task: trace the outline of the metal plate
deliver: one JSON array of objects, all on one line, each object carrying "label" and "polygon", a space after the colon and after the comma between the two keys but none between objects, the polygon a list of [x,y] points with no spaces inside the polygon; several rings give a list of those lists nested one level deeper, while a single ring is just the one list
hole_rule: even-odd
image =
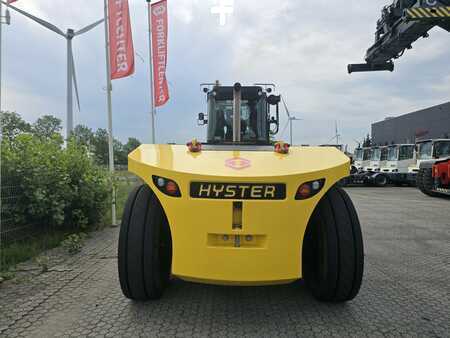
[{"label": "metal plate", "polygon": [[207,182],[191,182],[190,187],[190,196],[193,198],[216,199],[252,200],[282,200],[286,198],[286,185],[279,183],[267,183],[263,184],[253,183],[229,183]]}]

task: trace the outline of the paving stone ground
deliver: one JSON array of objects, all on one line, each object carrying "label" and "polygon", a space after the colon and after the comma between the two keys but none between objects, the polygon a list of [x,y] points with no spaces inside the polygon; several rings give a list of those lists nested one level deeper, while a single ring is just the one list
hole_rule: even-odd
[{"label": "paving stone ground", "polygon": [[355,203],[361,219],[365,244],[365,270],[362,288],[356,299],[346,304],[334,304],[320,303],[313,299],[301,282],[283,286],[257,287],[224,287],[203,285],[174,280],[162,299],[155,302],[135,303],[122,296],[117,278],[116,252],[118,229],[108,229],[94,234],[80,253],[65,260],[48,272],[21,283],[5,282],[0,286],[0,337],[96,336],[151,337],[251,336],[255,337],[284,336],[321,337],[325,336],[384,337],[450,337],[450,199],[432,199],[411,188],[349,188],[349,192]]}]

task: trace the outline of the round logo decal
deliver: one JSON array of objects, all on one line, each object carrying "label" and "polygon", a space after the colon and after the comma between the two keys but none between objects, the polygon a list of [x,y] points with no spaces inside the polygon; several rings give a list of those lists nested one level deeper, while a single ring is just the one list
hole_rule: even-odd
[{"label": "round logo decal", "polygon": [[237,170],[241,170],[247,168],[251,166],[251,162],[250,160],[239,157],[233,157],[235,158],[227,159],[225,162],[225,166]]},{"label": "round logo decal", "polygon": [[159,16],[163,14],[164,14],[166,9],[164,5],[160,5],[153,8],[153,15],[158,16]]}]

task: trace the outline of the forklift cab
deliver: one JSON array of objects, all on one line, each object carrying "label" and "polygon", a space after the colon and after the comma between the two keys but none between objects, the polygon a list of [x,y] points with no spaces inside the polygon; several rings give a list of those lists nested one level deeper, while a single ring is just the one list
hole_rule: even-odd
[{"label": "forklift cab", "polygon": [[[270,145],[270,135],[275,135],[279,129],[279,103],[282,97],[274,95],[268,95],[273,90],[265,89],[260,86],[253,86],[243,87],[238,83],[233,86],[221,86],[216,83],[212,89],[204,88],[207,98],[207,121],[204,114],[199,114],[199,125],[208,124],[207,137],[207,144],[230,144],[235,143],[251,145]],[[240,136],[233,138],[234,128],[234,113],[239,105],[239,114]],[[271,116],[271,106],[276,106],[276,116]]]}]

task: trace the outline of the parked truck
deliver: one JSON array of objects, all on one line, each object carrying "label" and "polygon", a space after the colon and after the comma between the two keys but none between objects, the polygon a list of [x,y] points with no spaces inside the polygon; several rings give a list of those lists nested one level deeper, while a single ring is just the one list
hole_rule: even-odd
[{"label": "parked truck", "polygon": [[369,160],[368,165],[364,167],[364,171],[368,172],[377,171],[378,167],[379,169],[379,164],[381,156],[381,151],[379,147],[372,147],[370,156]]},{"label": "parked truck", "polygon": [[389,176],[381,171],[381,165],[384,166],[387,160],[387,146],[376,146],[372,147],[359,148],[355,149],[354,162],[351,168],[351,175],[341,181],[342,185],[363,185],[380,187],[385,186],[389,183]]},{"label": "parked truck", "polygon": [[446,144],[450,141],[450,139],[430,139],[426,140],[417,141],[415,146],[416,156],[416,160],[408,169],[408,180],[416,182],[417,180],[417,174],[418,174],[422,163],[439,159],[446,158],[446,151],[442,148],[446,148]]},{"label": "parked truck", "polygon": [[385,174],[389,177],[389,181],[397,185],[411,184],[411,185],[415,182],[412,180],[408,180],[409,171],[409,167],[416,164],[415,151],[415,144],[397,144],[395,145],[391,145],[386,147],[387,151],[387,160],[381,168],[381,172]]},{"label": "parked truck", "polygon": [[443,160],[438,160],[433,166],[433,175],[434,191],[439,194],[443,195],[450,196],[450,157]]},{"label": "parked truck", "polygon": [[365,171],[370,165],[371,158],[372,154],[372,148],[370,147],[364,147],[363,150],[363,158],[361,164],[362,170]]},{"label": "parked truck", "polygon": [[362,170],[363,168],[362,163],[363,165],[363,152],[364,152],[363,148],[359,148],[356,148],[354,152],[353,161],[351,171],[352,175],[353,174],[357,172]]},{"label": "parked truck", "polygon": [[425,194],[432,196],[448,195],[448,171],[446,171],[448,165],[450,154],[450,139],[439,139],[437,140],[428,140],[418,144],[418,169],[416,181],[417,183],[417,187]]}]

